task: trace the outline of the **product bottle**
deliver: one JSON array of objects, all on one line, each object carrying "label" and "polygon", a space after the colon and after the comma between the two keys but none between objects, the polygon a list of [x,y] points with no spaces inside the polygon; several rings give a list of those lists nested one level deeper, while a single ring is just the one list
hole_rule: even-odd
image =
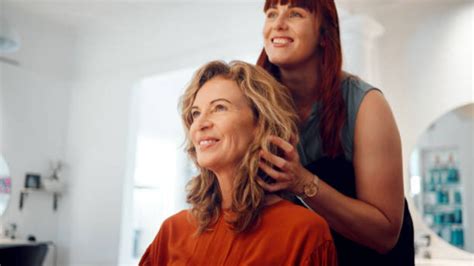
[{"label": "product bottle", "polygon": [[459,181],[459,173],[456,165],[454,161],[453,156],[454,155],[450,154],[448,160],[447,168],[448,170],[447,182],[450,183],[458,183]]},{"label": "product bottle", "polygon": [[436,191],[436,187],[441,183],[440,160],[439,156],[436,156],[434,162],[434,164],[429,171],[431,176],[430,175],[430,180],[431,186],[430,191]]}]

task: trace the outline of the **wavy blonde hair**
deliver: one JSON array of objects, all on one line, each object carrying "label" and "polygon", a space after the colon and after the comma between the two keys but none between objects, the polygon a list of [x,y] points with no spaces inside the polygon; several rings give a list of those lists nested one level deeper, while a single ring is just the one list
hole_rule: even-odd
[{"label": "wavy blonde hair", "polygon": [[258,163],[260,159],[259,153],[261,149],[277,153],[277,148],[269,142],[268,136],[273,135],[277,136],[287,141],[298,141],[297,117],[292,99],[288,89],[277,81],[261,67],[238,61],[233,61],[228,64],[221,61],[211,61],[196,71],[190,83],[181,97],[180,104],[181,114],[186,133],[186,150],[189,156],[194,162],[199,172],[198,176],[192,178],[187,185],[187,201],[191,206],[191,213],[197,221],[198,227],[197,234],[201,233],[215,223],[220,215],[222,198],[218,180],[213,172],[205,168],[201,168],[197,162],[196,150],[189,136],[189,130],[192,123],[191,108],[198,92],[206,82],[216,77],[222,77],[226,79],[235,81],[248,101],[250,108],[252,109],[257,128],[253,140],[238,166],[233,183],[233,195],[230,209],[232,216],[226,220],[236,232],[243,232],[257,222],[262,209],[265,203],[264,199],[266,193],[256,180],[258,176],[262,177],[263,172],[259,171]]}]

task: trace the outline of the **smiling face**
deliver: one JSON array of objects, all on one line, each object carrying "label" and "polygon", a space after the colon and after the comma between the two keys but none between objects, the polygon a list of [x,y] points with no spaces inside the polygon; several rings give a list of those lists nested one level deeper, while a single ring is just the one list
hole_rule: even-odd
[{"label": "smiling face", "polygon": [[196,150],[197,161],[200,167],[206,168],[214,172],[232,170],[239,164],[253,139],[256,126],[252,111],[246,98],[235,81],[226,79],[218,76],[208,81],[201,87],[197,93],[191,109],[192,122],[189,131],[192,142]]},{"label": "smiling face", "polygon": [[265,50],[268,56],[270,62],[280,67],[296,65],[304,62],[313,58],[317,50],[319,35],[320,22],[313,13],[306,9],[289,4],[285,5],[277,4],[268,8],[265,13],[266,17],[263,32]]}]

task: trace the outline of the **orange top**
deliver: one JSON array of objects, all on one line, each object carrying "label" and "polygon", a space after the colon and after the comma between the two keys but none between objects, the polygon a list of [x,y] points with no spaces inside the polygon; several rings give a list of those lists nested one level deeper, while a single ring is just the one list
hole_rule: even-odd
[{"label": "orange top", "polygon": [[328,265],[333,266],[337,265],[337,259],[335,247],[327,223],[320,216],[309,210],[285,200],[280,201],[267,207],[262,211],[260,223],[256,228],[240,234],[234,232],[221,216],[211,230],[205,232],[198,236],[194,236],[197,227],[187,219],[191,216],[188,211],[182,211],[165,220],[159,232],[144,254],[139,264],[141,266],[170,265],[302,265]]}]

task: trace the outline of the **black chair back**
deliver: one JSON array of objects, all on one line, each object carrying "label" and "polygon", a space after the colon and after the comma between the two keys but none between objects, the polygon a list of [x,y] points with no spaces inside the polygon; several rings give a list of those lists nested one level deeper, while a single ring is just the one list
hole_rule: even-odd
[{"label": "black chair back", "polygon": [[42,244],[26,245],[11,246],[5,247],[0,247],[0,266],[42,266],[48,250],[48,245],[43,243]]}]

